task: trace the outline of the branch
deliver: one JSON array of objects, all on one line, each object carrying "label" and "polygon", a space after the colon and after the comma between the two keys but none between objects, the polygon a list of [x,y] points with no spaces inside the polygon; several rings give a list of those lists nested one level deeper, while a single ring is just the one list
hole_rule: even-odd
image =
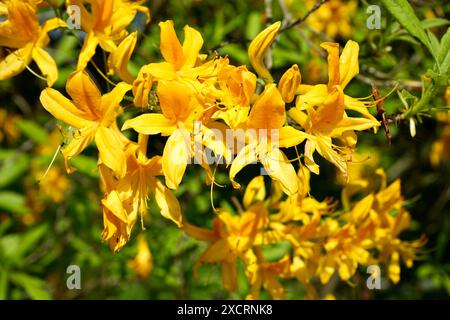
[{"label": "branch", "polygon": [[310,10],[306,13],[304,17],[300,18],[280,29],[279,33],[280,33],[287,30],[292,28],[301,24],[313,13],[320,8],[323,4],[327,2],[329,0],[318,0]]}]

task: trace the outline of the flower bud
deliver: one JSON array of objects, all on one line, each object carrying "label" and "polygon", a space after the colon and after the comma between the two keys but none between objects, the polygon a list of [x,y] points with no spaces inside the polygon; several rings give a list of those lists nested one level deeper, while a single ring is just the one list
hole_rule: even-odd
[{"label": "flower bud", "polygon": [[301,75],[298,67],[295,63],[291,68],[287,70],[279,81],[278,88],[282,96],[283,100],[287,103],[292,102],[295,96],[297,89],[301,82]]}]

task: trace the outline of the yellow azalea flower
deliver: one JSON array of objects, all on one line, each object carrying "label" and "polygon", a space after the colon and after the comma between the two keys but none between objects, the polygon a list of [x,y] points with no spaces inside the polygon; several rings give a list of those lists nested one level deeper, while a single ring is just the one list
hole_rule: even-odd
[{"label": "yellow azalea flower", "polygon": [[261,31],[250,44],[248,51],[250,62],[253,67],[259,76],[263,79],[266,84],[272,83],[273,79],[270,73],[267,69],[264,62],[265,57],[268,50],[275,39],[279,30],[281,26],[281,22],[279,21]]},{"label": "yellow azalea flower", "polygon": [[411,241],[403,241],[398,238],[402,232],[410,227],[411,219],[410,215],[403,205],[403,198],[401,194],[401,187],[400,180],[396,180],[390,185],[381,189],[375,196],[374,208],[377,212],[378,216],[372,219],[377,226],[374,237],[374,242],[380,252],[380,260],[388,264],[388,271],[389,277],[394,284],[398,283],[400,279],[400,258],[404,261],[407,267],[411,268],[419,250],[426,242],[426,238],[423,236],[419,239]]},{"label": "yellow azalea flower", "polygon": [[[209,167],[205,158],[204,152],[195,152],[194,148],[194,144],[199,142],[212,150],[217,154],[223,155],[227,160],[229,157],[229,151],[221,141],[215,141],[209,138],[211,133],[207,127],[201,126],[199,132],[195,132],[194,121],[200,121],[203,113],[203,108],[193,94],[191,88],[177,81],[159,81],[157,91],[160,103],[162,114],[156,113],[148,113],[126,121],[121,130],[132,128],[140,133],[148,135],[161,134],[169,137],[163,151],[162,166],[167,186],[172,189],[176,189],[180,183],[184,174],[187,165],[192,157],[200,157],[199,162],[209,172]],[[201,137],[194,137],[194,134],[199,134]]]},{"label": "yellow azalea flower", "polygon": [[144,279],[148,278],[153,268],[153,260],[151,252],[148,245],[147,241],[142,234],[138,236],[138,242],[137,249],[138,247],[138,252],[134,260],[129,261],[129,266],[135,273],[139,278]]},{"label": "yellow azalea flower", "polygon": [[58,73],[56,63],[47,51],[43,49],[49,42],[48,32],[57,28],[67,26],[64,22],[57,18],[52,18],[40,26],[36,12],[36,7],[32,4],[18,0],[10,0],[7,6],[7,20],[0,22],[0,47],[7,48],[8,55],[0,61],[0,80],[8,79],[20,73],[34,60],[42,73],[46,78],[48,86],[52,86],[58,77]]},{"label": "yellow azalea flower", "polygon": [[205,57],[200,54],[200,50],[203,45],[203,39],[200,33],[194,29],[186,25],[184,28],[184,42],[181,44],[175,32],[173,21],[168,20],[159,23],[160,31],[160,51],[165,61],[158,63],[151,63],[142,67],[133,85],[134,102],[136,106],[146,107],[148,102],[148,94],[151,89],[153,81],[166,80],[185,82],[196,90],[198,94],[204,92],[206,87],[214,87],[216,83],[217,75],[223,64],[227,64],[228,60],[222,58],[209,60],[205,62]]},{"label": "yellow azalea flower", "polygon": [[[327,37],[334,38],[338,35],[345,38],[349,38],[353,32],[351,17],[353,17],[354,13],[357,8],[357,1],[352,0],[348,1],[334,0],[329,0],[321,5],[319,9],[312,14],[308,19],[306,23],[317,31],[324,32]],[[308,8],[312,8],[315,3],[315,0],[308,0],[306,4]]]},{"label": "yellow azalea flower", "polygon": [[265,262],[261,249],[256,247],[254,251],[250,250],[245,254],[246,274],[251,286],[250,292],[247,296],[247,299],[259,299],[261,287],[267,290],[273,299],[280,300],[285,299],[285,292],[284,288],[279,281],[279,276],[288,276],[291,262],[289,255],[286,255],[278,261],[274,262]]},{"label": "yellow azalea flower", "polygon": [[72,102],[55,89],[49,88],[42,91],[40,100],[45,109],[58,119],[77,129],[72,140],[62,151],[64,157],[66,162],[66,167],[69,173],[74,170],[69,163],[70,159],[82,152],[94,139],[98,148],[100,161],[110,168],[119,176],[124,176],[126,168],[125,159],[123,149],[126,142],[116,125],[116,117],[121,111],[120,103],[127,91],[131,89],[131,86],[125,83],[120,83],[110,92],[102,96],[92,79],[84,71],[72,73],[67,80],[66,90],[71,97]]},{"label": "yellow azalea flower", "polygon": [[235,291],[237,288],[237,269],[236,262],[239,257],[243,258],[246,253],[251,247],[257,233],[267,225],[268,220],[267,215],[267,211],[261,203],[257,203],[249,208],[241,215],[233,215],[225,211],[218,212],[218,217],[214,219],[212,230],[197,227],[186,223],[183,230],[190,236],[196,239],[210,242],[209,246],[199,259],[197,264],[196,269],[202,264],[209,263],[220,263],[222,268],[222,277],[224,288],[229,291]]},{"label": "yellow azalea flower", "polygon": [[[298,184],[294,168],[284,154],[280,151],[279,147],[290,147],[301,143],[305,138],[305,134],[289,126],[285,126],[285,104],[278,90],[274,84],[266,85],[265,90],[254,104],[248,116],[246,129],[249,137],[247,145],[239,151],[231,166],[229,175],[234,187],[239,189],[240,185],[234,179],[238,172],[247,165],[255,162],[260,161],[267,172],[272,179],[280,182],[284,192],[288,194],[295,194],[298,190]],[[249,129],[256,130],[265,130],[253,135]],[[272,131],[278,137],[271,137]]]},{"label": "yellow azalea flower", "polygon": [[101,180],[106,195],[102,201],[105,227],[102,236],[104,240],[108,241],[111,247],[114,251],[118,251],[129,240],[130,234],[139,214],[140,214],[143,227],[143,219],[147,212],[147,201],[149,194],[153,194],[162,216],[173,221],[178,227],[182,227],[182,218],[181,209],[177,199],[164,185],[157,177],[162,175],[162,171],[161,156],[156,156],[150,159],[146,158],[147,142],[147,136],[140,135],[138,144],[132,143],[127,146],[125,152],[127,163],[127,171],[125,176],[118,180],[114,179],[110,171],[101,165]]},{"label": "yellow azalea flower", "polygon": [[168,20],[159,23],[160,31],[160,47],[161,53],[165,61],[160,63],[152,63],[145,66],[145,70],[156,79],[173,80],[180,76],[189,76],[191,71],[196,65],[200,50],[203,45],[203,39],[200,33],[194,29],[188,26],[183,27],[185,35],[183,45],[181,45],[175,32],[173,21]]},{"label": "yellow azalea flower", "polygon": [[[359,45],[353,41],[348,41],[340,57],[338,44],[332,43],[323,43],[322,47],[328,51],[328,65],[329,81],[328,85],[321,84],[312,86],[300,85],[296,102],[296,108],[289,109],[289,116],[303,128],[308,135],[307,141],[305,145],[305,164],[314,173],[319,174],[319,166],[314,162],[313,155],[315,151],[332,163],[343,173],[347,174],[347,165],[343,154],[337,151],[331,139],[338,138],[346,145],[351,148],[356,144],[356,137],[353,131],[379,127],[379,122],[368,112],[366,103],[345,95],[343,90],[353,77],[359,72],[358,61]],[[346,113],[346,109],[359,112],[364,118],[349,117]]]},{"label": "yellow azalea flower", "polygon": [[117,43],[126,37],[128,33],[126,29],[132,22],[138,12],[144,13],[147,17],[147,23],[150,19],[150,14],[148,8],[141,5],[144,1],[118,0],[67,0],[68,5],[76,5],[80,7],[81,15],[80,20],[82,29],[87,33],[80,53],[78,59],[77,70],[83,70],[94,55],[98,44],[105,51],[110,53],[117,50]]}]

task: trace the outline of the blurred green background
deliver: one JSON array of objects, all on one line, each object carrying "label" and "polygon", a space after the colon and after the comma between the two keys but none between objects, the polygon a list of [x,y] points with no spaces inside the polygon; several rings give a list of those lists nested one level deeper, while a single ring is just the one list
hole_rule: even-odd
[{"label": "blurred green background", "polygon": [[[189,238],[170,222],[161,217],[154,203],[150,202],[149,217],[144,231],[136,224],[130,242],[118,253],[114,253],[101,241],[102,221],[95,151],[92,147],[72,162],[78,171],[68,177],[60,154],[46,176],[42,178],[58,147],[64,139],[56,127],[57,122],[41,107],[38,96],[46,84],[26,71],[13,79],[0,82],[0,299],[211,299],[244,298],[248,290],[244,274],[240,272],[239,291],[231,294],[222,289],[219,266],[203,265],[197,277],[193,276],[193,266],[207,245]],[[362,270],[350,283],[337,283],[334,293],[337,298],[370,299],[374,298],[403,299],[450,298],[450,173],[449,150],[444,148],[448,160],[433,166],[430,161],[433,143],[441,137],[444,126],[432,114],[417,125],[417,134],[413,139],[406,123],[391,123],[392,143],[388,144],[383,129],[376,134],[364,132],[359,135],[358,147],[369,152],[387,172],[389,181],[401,177],[403,193],[414,222],[413,227],[404,237],[415,239],[423,233],[430,239],[412,270],[402,266],[401,282],[395,286],[383,279],[383,290],[371,291],[365,288],[366,271]],[[340,15],[335,11],[329,21],[305,23],[282,34],[273,50],[273,74],[276,80],[294,63],[298,64],[305,84],[326,83],[326,58],[318,44],[331,38],[343,46],[348,38],[360,42],[360,77],[354,80],[346,90],[353,97],[367,97],[371,91],[370,82],[374,80],[383,95],[391,91],[396,81],[400,83],[399,90],[406,89],[413,95],[419,95],[421,78],[434,62],[423,47],[412,37],[382,8],[380,31],[366,28],[367,6],[378,2],[355,1],[355,10]],[[246,47],[268,21],[264,1],[157,0],[148,2],[153,20],[148,26],[143,25],[144,16],[138,16],[132,28],[140,30],[137,49],[129,67],[135,76],[142,65],[160,60],[158,22],[172,18],[181,37],[183,25],[188,24],[201,32],[204,38],[203,53],[228,55],[232,63],[249,65]],[[211,208],[209,189],[196,167],[190,167],[177,194],[188,221],[201,226],[209,226],[214,215]],[[80,46],[76,38],[62,31],[51,33],[50,52],[57,62],[60,74],[55,87],[63,91],[67,75],[74,70]],[[321,176],[312,175],[311,194],[320,200],[326,197],[340,198],[341,187],[331,164],[321,161]],[[137,254],[137,234],[146,236],[153,256],[153,270],[147,279],[140,278],[128,264]],[[450,15],[450,3],[443,1],[410,1],[420,19],[438,20]],[[309,1],[277,1],[272,2],[272,21],[280,20],[289,15],[293,20],[303,16],[311,5]],[[232,196],[242,198],[242,192],[233,190],[229,183],[225,168],[219,168],[217,179],[228,187],[214,189],[215,206],[228,207]],[[71,263],[81,267],[81,290],[68,290],[66,269]],[[300,283],[293,281],[284,281],[288,299],[302,299],[304,292]],[[388,115],[398,114],[403,106],[395,91],[386,101],[385,106]],[[350,34],[327,34],[328,30],[317,28],[335,23],[338,31],[345,24],[350,25]],[[449,27],[441,20],[429,28],[440,37]],[[250,167],[238,178],[247,183],[260,170]],[[153,154],[161,154],[164,140],[151,138]],[[430,102],[435,106],[447,105],[443,93]],[[106,83],[93,68],[91,73],[106,91]],[[43,20],[55,14],[51,7],[42,10]],[[104,63],[101,53],[97,52],[95,59],[100,66]],[[126,107],[129,117],[134,112],[131,107]],[[265,292],[261,298],[270,298]]]}]

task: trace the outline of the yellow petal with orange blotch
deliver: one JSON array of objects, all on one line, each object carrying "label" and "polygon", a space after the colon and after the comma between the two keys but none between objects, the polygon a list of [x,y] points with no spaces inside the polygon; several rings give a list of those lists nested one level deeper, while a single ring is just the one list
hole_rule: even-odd
[{"label": "yellow petal with orange blotch", "polygon": [[81,110],[86,114],[86,118],[92,120],[96,120],[100,119],[103,113],[101,109],[101,94],[97,87],[95,83],[88,74],[84,71],[75,71],[69,75],[66,85],[66,91],[71,97],[76,107]]},{"label": "yellow petal with orange blotch", "polygon": [[267,85],[264,91],[260,96],[253,106],[250,112],[248,119],[248,123],[249,127],[257,129],[277,129],[281,128],[284,124],[285,120],[285,104],[280,93],[274,84],[269,84],[271,85]]},{"label": "yellow petal with orange blotch", "polygon": [[159,23],[160,31],[160,49],[163,56],[166,61],[174,65],[176,65],[178,61],[182,61],[183,57],[183,49],[181,45],[175,32],[174,27],[173,21],[167,20]]},{"label": "yellow petal with orange blotch", "polygon": [[51,88],[47,88],[42,91],[40,96],[40,100],[44,108],[50,113],[57,119],[63,121],[71,126],[79,129],[92,126],[95,123],[85,118],[83,113],[68,99],[62,95],[59,91]]}]

